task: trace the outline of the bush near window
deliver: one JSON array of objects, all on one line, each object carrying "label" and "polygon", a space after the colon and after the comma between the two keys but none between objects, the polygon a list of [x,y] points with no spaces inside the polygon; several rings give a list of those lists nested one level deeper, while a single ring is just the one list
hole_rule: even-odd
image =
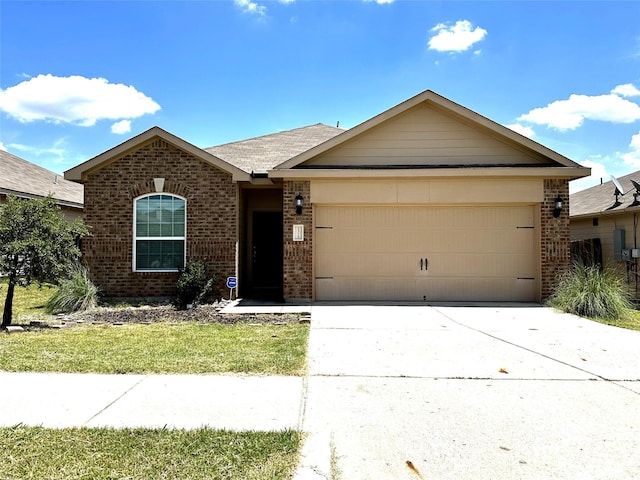
[{"label": "bush near window", "polygon": [[632,314],[633,305],[624,280],[613,268],[605,268],[601,270],[599,265],[586,266],[581,263],[576,263],[568,273],[563,276],[554,294],[548,300],[547,304],[569,313],[591,318],[606,319],[622,319]]},{"label": "bush near window", "polygon": [[213,274],[209,274],[207,266],[204,261],[195,261],[187,264],[184,270],[179,277],[176,285],[177,289],[177,296],[174,305],[179,309],[186,309],[188,305],[194,305],[211,303],[221,298],[217,285],[217,275]]}]

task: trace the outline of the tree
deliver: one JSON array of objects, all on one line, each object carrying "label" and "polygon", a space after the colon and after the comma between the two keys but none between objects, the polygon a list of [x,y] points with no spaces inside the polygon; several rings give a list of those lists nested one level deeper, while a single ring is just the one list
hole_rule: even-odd
[{"label": "tree", "polygon": [[68,221],[51,196],[40,199],[19,199],[12,195],[8,195],[5,203],[0,204],[0,273],[9,277],[1,328],[11,325],[15,285],[27,286],[35,281],[55,283],[69,272],[71,268],[79,262],[81,253],[78,244],[78,239],[89,232],[80,220]]}]

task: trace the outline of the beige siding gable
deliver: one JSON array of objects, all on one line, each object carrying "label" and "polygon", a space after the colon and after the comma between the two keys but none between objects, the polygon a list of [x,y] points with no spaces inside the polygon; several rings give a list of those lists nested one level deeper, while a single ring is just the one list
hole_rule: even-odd
[{"label": "beige siding gable", "polygon": [[315,157],[300,164],[297,168],[314,167],[364,167],[405,166],[409,167],[462,166],[478,165],[483,166],[554,165],[549,159],[514,143],[478,126],[472,126],[466,121],[424,102],[412,108]]}]

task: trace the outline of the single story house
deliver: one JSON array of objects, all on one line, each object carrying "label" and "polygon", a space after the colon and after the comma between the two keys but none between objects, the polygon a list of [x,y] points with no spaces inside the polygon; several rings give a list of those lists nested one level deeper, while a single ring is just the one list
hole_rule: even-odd
[{"label": "single story house", "polygon": [[84,187],[78,183],[67,180],[62,176],[14,155],[4,150],[0,150],[0,202],[4,201],[7,195],[12,194],[20,198],[42,198],[51,194],[67,217],[73,219],[81,217],[83,208]]},{"label": "single story house", "polygon": [[93,235],[83,241],[83,254],[93,277],[108,296],[172,295],[179,270],[190,260],[205,260],[220,277],[236,276],[239,295],[245,298],[270,296],[287,300],[308,299],[319,301],[540,301],[551,294],[558,276],[570,266],[568,181],[589,175],[590,170],[529,139],[439,95],[428,90],[348,130],[318,124],[210,148],[199,148],[157,126],[65,172],[65,178],[85,185],[85,220]]},{"label": "single story house", "polygon": [[626,274],[629,282],[634,288],[638,297],[638,258],[640,254],[637,231],[640,211],[640,170],[606,182],[570,195],[570,225],[573,259],[589,264],[596,264],[615,267]]}]

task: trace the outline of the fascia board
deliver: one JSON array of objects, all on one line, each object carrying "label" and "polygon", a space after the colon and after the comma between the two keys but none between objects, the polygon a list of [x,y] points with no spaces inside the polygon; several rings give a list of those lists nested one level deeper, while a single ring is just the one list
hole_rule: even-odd
[{"label": "fascia board", "polygon": [[437,177],[530,177],[566,179],[570,180],[590,176],[590,169],[583,167],[496,167],[494,168],[444,168],[422,169],[316,169],[272,170],[268,172],[270,178],[295,179],[332,178],[374,178]]}]

